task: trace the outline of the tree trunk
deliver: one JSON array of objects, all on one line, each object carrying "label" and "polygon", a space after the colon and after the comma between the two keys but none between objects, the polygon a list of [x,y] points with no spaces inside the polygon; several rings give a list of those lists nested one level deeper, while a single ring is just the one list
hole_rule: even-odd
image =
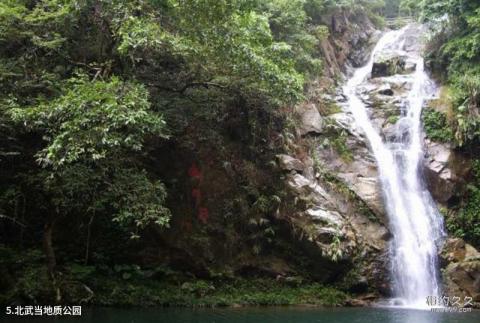
[{"label": "tree trunk", "polygon": [[46,258],[48,274],[51,280],[53,289],[55,293],[55,299],[57,303],[61,301],[61,294],[60,289],[57,285],[56,276],[55,269],[56,271],[56,257],[54,252],[52,239],[54,226],[56,220],[49,216],[44,226],[43,241],[43,245],[44,251]]},{"label": "tree trunk", "polygon": [[88,223],[87,230],[86,248],[85,253],[84,264],[86,265],[88,264],[90,248],[91,233],[91,229],[92,225],[95,215],[95,209]]},{"label": "tree trunk", "polygon": [[50,217],[45,224],[44,227],[43,242],[43,246],[47,262],[48,275],[49,273],[50,277],[54,276],[56,265],[56,258],[55,253],[53,248],[52,239],[53,232],[54,222]]}]

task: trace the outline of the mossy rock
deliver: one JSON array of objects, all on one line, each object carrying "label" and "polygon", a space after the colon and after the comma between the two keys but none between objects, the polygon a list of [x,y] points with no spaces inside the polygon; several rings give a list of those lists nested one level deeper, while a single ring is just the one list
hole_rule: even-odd
[{"label": "mossy rock", "polygon": [[372,78],[383,77],[389,76],[397,74],[405,74],[409,73],[413,71],[415,66],[411,66],[407,61],[408,56],[400,55],[394,55],[390,56],[380,56],[374,63],[372,67]]}]

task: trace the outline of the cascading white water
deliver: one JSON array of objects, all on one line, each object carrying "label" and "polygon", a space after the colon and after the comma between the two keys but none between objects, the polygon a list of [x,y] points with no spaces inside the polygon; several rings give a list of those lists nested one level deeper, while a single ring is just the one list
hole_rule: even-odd
[{"label": "cascading white water", "polygon": [[[408,27],[398,30],[385,33],[378,42],[366,66],[356,70],[343,89],[348,105],[357,125],[364,131],[376,160],[391,232],[393,236],[390,247],[392,271],[396,304],[411,307],[421,308],[426,306],[426,296],[440,296],[437,260],[438,249],[444,235],[443,228],[443,221],[428,191],[423,184],[420,168],[423,155],[421,113],[424,102],[435,93],[435,85],[425,72],[421,53],[403,51],[404,41],[403,37]],[[397,122],[395,138],[385,142],[370,120],[366,105],[357,93],[357,88],[368,79],[373,67],[375,55],[380,51],[385,52],[390,50],[407,55],[416,63],[415,73],[405,77],[411,85],[400,120]]]}]

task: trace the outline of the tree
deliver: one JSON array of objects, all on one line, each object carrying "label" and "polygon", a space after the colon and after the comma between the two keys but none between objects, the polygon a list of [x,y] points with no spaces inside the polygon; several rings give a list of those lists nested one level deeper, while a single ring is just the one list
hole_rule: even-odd
[{"label": "tree", "polygon": [[[142,150],[145,139],[150,136],[165,137],[165,123],[161,116],[152,112],[146,89],[139,84],[122,81],[114,76],[109,80],[91,80],[82,75],[66,81],[64,94],[52,100],[43,100],[36,105],[27,107],[14,106],[8,111],[14,121],[25,124],[28,130],[35,131],[43,134],[45,147],[36,154],[37,161],[43,168],[37,175],[44,195],[47,197],[50,210],[46,217],[44,229],[44,246],[50,274],[54,282],[56,260],[52,242],[53,229],[58,217],[79,214],[89,215],[91,223],[96,213],[111,213],[113,220],[123,225],[129,225],[140,229],[151,223],[166,226],[171,213],[163,205],[166,194],[164,186],[159,182],[150,180],[144,170],[138,167],[134,155]],[[87,239],[86,261],[88,261],[89,242]]]}]

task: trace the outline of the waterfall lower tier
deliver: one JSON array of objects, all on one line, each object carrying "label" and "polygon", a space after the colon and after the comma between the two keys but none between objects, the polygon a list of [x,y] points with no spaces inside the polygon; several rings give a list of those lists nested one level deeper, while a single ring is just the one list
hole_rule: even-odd
[{"label": "waterfall lower tier", "polygon": [[[436,86],[424,70],[424,64],[421,55],[421,44],[422,26],[410,25],[402,29],[385,33],[378,42],[366,66],[356,70],[343,89],[347,99],[347,106],[354,118],[357,126],[362,130],[369,143],[376,160],[389,224],[393,237],[390,244],[391,270],[394,286],[396,304],[412,307],[426,307],[426,296],[439,296],[440,286],[437,259],[438,250],[444,235],[442,218],[422,180],[421,167],[423,155],[423,138],[421,124],[421,111],[425,101],[436,94]],[[373,117],[375,109],[381,109],[387,107],[372,106],[368,91],[362,91],[371,82],[387,84],[395,77],[402,79],[404,92],[398,95],[399,114],[389,136],[382,135]],[[397,89],[392,89],[390,95],[396,95]]]}]

